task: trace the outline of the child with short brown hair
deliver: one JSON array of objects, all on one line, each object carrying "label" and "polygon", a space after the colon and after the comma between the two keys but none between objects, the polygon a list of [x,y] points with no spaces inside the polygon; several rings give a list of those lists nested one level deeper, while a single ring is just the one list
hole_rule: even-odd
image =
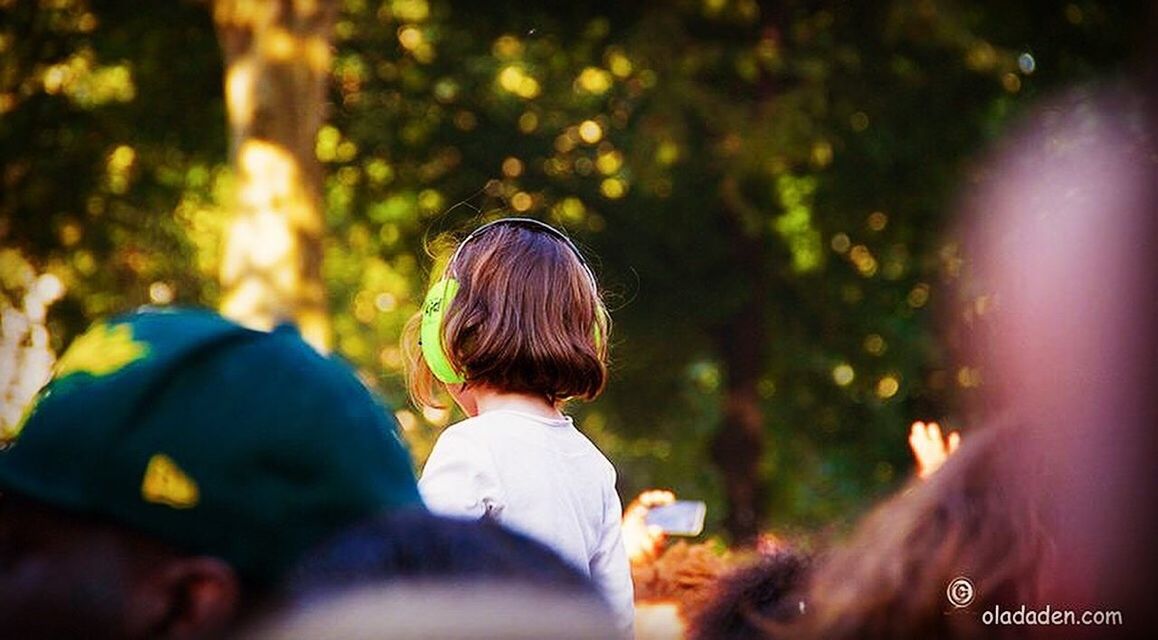
[{"label": "child with short brown hair", "polygon": [[612,465],[562,411],[566,399],[594,399],[606,385],[609,321],[594,275],[576,246],[560,230],[530,218],[504,218],[478,228],[459,244],[446,266],[444,276],[430,288],[421,312],[412,320],[404,343],[409,356],[408,384],[417,403],[435,407],[434,385],[440,381],[468,418],[444,430],[427,461],[419,484],[424,500],[433,511],[450,515],[491,518],[548,544],[595,580],[617,614],[617,625],[630,637],[633,612],[630,571],[620,531],[621,509]]}]

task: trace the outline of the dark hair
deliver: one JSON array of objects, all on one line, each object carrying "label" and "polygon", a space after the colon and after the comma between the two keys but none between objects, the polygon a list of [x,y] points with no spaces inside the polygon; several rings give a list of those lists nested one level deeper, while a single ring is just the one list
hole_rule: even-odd
[{"label": "dark hair", "polygon": [[802,588],[810,563],[805,556],[790,550],[783,550],[760,558],[756,561],[733,570],[719,578],[705,604],[690,620],[687,637],[691,640],[762,640],[775,636],[774,627],[792,621],[804,611],[803,601],[797,592]]},{"label": "dark hair", "polygon": [[593,596],[598,593],[592,581],[543,544],[489,520],[470,520],[437,516],[423,509],[412,508],[387,513],[347,529],[306,555],[290,573],[284,595],[293,600],[311,600],[317,597],[328,597],[332,592],[397,580],[450,579],[457,582],[475,580],[498,580]]},{"label": "dark hair", "polygon": [[[540,395],[553,403],[574,397],[590,400],[599,395],[606,382],[610,323],[591,271],[566,239],[549,231],[513,221],[492,226],[460,246],[448,268],[460,287],[444,316],[441,340],[452,362],[463,373],[468,384],[482,384],[502,391]],[[433,376],[417,345],[421,313],[412,317],[402,341],[409,365],[407,375],[411,395],[419,405],[439,406],[433,397]]]}]

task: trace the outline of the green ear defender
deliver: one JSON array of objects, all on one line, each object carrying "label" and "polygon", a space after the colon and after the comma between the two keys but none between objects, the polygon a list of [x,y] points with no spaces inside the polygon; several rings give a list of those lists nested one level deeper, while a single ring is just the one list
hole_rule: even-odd
[{"label": "green ear defender", "polygon": [[420,343],[424,359],[437,379],[448,384],[456,384],[464,382],[465,378],[456,370],[442,346],[441,331],[444,316],[459,288],[457,280],[447,276],[430,288],[423,303],[420,330]]},{"label": "green ear defender", "polygon": [[[419,341],[423,357],[431,371],[438,380],[447,384],[461,384],[467,379],[453,364],[443,345],[442,334],[443,320],[459,289],[459,283],[453,276],[453,268],[462,247],[491,227],[500,224],[517,224],[534,228],[559,238],[575,253],[586,272],[597,301],[598,297],[597,284],[593,273],[577,247],[564,233],[545,223],[531,218],[502,218],[481,226],[466,237],[458,246],[448,262],[444,277],[433,285],[427,293],[422,308]],[[597,348],[601,348],[603,337],[600,323],[595,321],[593,340]],[[600,307],[600,314],[607,313]]]}]

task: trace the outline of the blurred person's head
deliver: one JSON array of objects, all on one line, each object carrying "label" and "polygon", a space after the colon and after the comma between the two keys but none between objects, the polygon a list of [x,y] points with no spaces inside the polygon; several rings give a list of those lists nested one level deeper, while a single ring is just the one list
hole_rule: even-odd
[{"label": "blurred person's head", "polygon": [[243,636],[251,640],[288,640],[334,638],[345,640],[420,640],[443,639],[466,640],[584,640],[615,638],[619,634],[604,603],[594,596],[578,596],[572,591],[504,579],[465,581],[444,578],[439,580],[395,581],[335,592],[332,597],[311,602],[308,606],[289,610]]},{"label": "blurred person's head", "polygon": [[[971,431],[941,469],[927,480],[914,480],[907,490],[877,507],[858,527],[848,542],[832,550],[815,565],[805,595],[806,609],[791,637],[838,639],[847,638],[980,638],[1023,633],[1014,627],[983,626],[982,613],[997,604],[1003,607],[1040,604],[1050,556],[1049,515],[1041,509],[1041,488],[1032,479],[1041,471],[1026,431],[1001,426]],[[949,585],[962,576],[972,582],[972,601],[964,608],[956,608],[946,592]]]},{"label": "blurred person's head", "polygon": [[387,513],[350,527],[308,552],[290,573],[282,593],[252,635],[262,638],[301,638],[330,637],[353,638],[616,638],[612,612],[591,580],[545,545],[488,519],[471,520],[439,516],[418,508]]},{"label": "blurred person's head", "polygon": [[14,637],[141,637],[218,635],[265,595],[297,558],[335,530],[388,508],[421,504],[408,454],[398,437],[394,420],[344,365],[318,354],[293,331],[253,332],[206,311],[141,311],[97,324],[72,343],[18,428],[6,433],[0,448],[0,610],[0,630]]},{"label": "blurred person's head", "polygon": [[1073,89],[1034,108],[981,168],[981,179],[970,190],[964,222],[968,258],[975,266],[975,292],[993,301],[991,312],[973,320],[974,354],[986,379],[979,398],[989,413],[1010,416],[1038,431],[1036,449],[1051,473],[1049,500],[1059,512],[1058,545],[1067,560],[1054,568],[1049,583],[1051,601],[1079,603],[1082,608],[1124,608],[1128,620],[1153,619],[1148,568],[1154,564],[1155,497],[1152,466],[1158,455],[1154,427],[1158,422],[1158,331],[1158,300],[1154,285],[1158,270],[1158,84],[1152,74],[1144,84],[1106,83]]},{"label": "blurred person's head", "polygon": [[793,621],[805,611],[805,602],[799,594],[803,587],[809,562],[806,557],[790,550],[781,549],[730,571],[721,576],[716,582],[706,603],[690,620],[688,640],[759,640],[777,637],[776,629]]},{"label": "blurred person's head", "polygon": [[187,554],[156,538],[104,518],[63,510],[7,493],[0,497],[0,626],[5,636],[27,638],[142,638],[162,636],[196,637],[199,631],[225,628],[246,605],[244,590],[233,568],[216,556]]},{"label": "blurred person's head", "polygon": [[346,528],[307,553],[288,575],[284,591],[289,600],[304,601],[329,597],[335,591],[402,580],[451,579],[460,582],[484,580],[503,581],[573,592],[578,595],[597,596],[598,590],[588,577],[562,559],[555,551],[527,536],[509,529],[489,519],[463,519],[435,515],[423,509],[402,509],[381,515]]}]

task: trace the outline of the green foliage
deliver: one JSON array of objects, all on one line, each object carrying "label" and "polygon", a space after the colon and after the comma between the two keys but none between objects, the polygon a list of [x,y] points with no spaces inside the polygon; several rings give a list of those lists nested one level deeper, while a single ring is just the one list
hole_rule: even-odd
[{"label": "green foliage", "polygon": [[0,243],[20,250],[39,269],[55,274],[65,286],[67,296],[54,307],[49,322],[57,348],[95,318],[151,301],[203,302],[212,290],[216,265],[195,268],[194,245],[205,222],[182,210],[182,202],[210,202],[211,174],[223,160],[226,142],[221,97],[221,65],[205,8],[179,3],[160,3],[145,13],[134,3],[61,0],[54,2],[0,2],[0,155],[3,165],[3,187],[0,191]]},{"label": "green foliage", "polygon": [[[1067,4],[902,0],[880,3],[677,0],[661,3],[574,2],[560,6],[509,0],[482,5],[442,0],[346,0],[335,30],[332,111],[316,147],[327,172],[325,268],[338,349],[400,409],[406,406],[399,335],[426,288],[441,233],[463,233],[499,210],[544,218],[569,230],[593,255],[614,307],[614,372],[605,397],[576,411],[588,434],[616,460],[625,497],[657,484],[709,501],[714,522],[723,512],[721,481],[707,458],[729,382],[754,374],[768,439],[760,471],[770,486],[771,527],[810,526],[847,517],[910,473],[904,434],[912,419],[954,419],[953,400],[976,384],[940,347],[929,309],[946,302],[961,259],[946,224],[969,157],[994,138],[1023,105],[1049,88],[1113,69],[1129,54],[1133,25],[1144,23],[1144,5],[1086,1]],[[227,182],[220,62],[205,6],[169,2],[142,13],[131,2],[64,0],[52,3],[3,3],[0,122],[4,193],[0,198],[0,237],[65,282],[68,298],[54,309],[53,335],[66,340],[91,318],[165,295],[164,284],[177,301],[213,304]],[[746,372],[719,345],[731,326],[753,312],[765,320],[758,372]],[[450,414],[402,409],[401,419],[420,461]]]}]

